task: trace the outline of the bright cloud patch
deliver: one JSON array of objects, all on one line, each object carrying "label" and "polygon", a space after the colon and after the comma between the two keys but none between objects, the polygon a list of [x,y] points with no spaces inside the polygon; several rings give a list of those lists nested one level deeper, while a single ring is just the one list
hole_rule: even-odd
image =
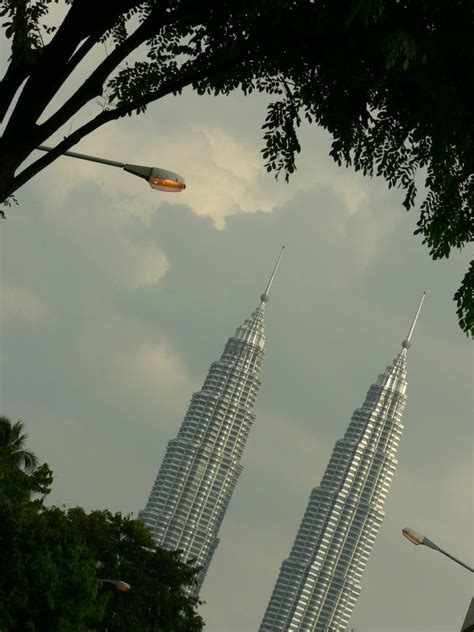
[{"label": "bright cloud patch", "polygon": [[3,284],[0,289],[1,295],[0,297],[1,303],[2,314],[4,318],[17,319],[34,323],[44,321],[47,315],[47,310],[44,304],[38,296],[32,291],[26,288],[13,286]]},{"label": "bright cloud patch", "polygon": [[191,378],[185,365],[171,350],[165,343],[154,347],[144,346],[137,350],[133,361],[135,379],[139,381],[144,389],[149,393],[158,391],[170,399],[181,398],[187,401],[197,386]]}]

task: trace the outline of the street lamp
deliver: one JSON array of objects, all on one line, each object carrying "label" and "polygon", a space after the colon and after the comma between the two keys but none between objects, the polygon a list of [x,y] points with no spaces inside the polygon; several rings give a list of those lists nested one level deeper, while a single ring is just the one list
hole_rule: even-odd
[{"label": "street lamp", "polygon": [[413,530],[409,528],[403,528],[402,533],[412,544],[417,545],[424,545],[437,551],[448,557],[456,562],[468,570],[474,573],[474,569],[447,552],[442,549],[426,537]]},{"label": "street lamp", "polygon": [[[183,177],[171,171],[156,167],[143,166],[124,163],[70,151],[64,151],[61,155],[121,168],[125,171],[148,181],[152,189],[168,192],[179,192],[185,189],[186,185]],[[41,145],[35,149],[47,152],[51,151],[53,148]]]},{"label": "street lamp", "polygon": [[128,583],[121,580],[101,579],[99,577],[98,581],[104,583],[109,583],[113,585],[114,585],[115,589],[121,592],[125,592],[129,591],[131,587]]},{"label": "street lamp", "polygon": [[[468,570],[474,573],[474,569],[441,548],[426,537],[419,533],[409,528],[403,528],[402,533],[413,545],[425,545],[443,554]],[[463,624],[460,632],[474,632],[474,597],[471,602]]]}]

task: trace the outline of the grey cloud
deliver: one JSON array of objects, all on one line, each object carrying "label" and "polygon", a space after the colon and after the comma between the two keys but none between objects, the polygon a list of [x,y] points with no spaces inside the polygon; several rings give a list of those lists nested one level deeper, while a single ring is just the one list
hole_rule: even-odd
[{"label": "grey cloud", "polygon": [[[93,249],[120,247],[105,230],[96,238],[61,220],[61,214],[75,214],[85,222],[111,203],[100,187],[86,186],[69,194],[66,207],[51,215],[31,188],[22,193],[22,207],[4,224],[3,281],[33,290],[55,319],[32,326],[23,322],[3,323],[3,412],[25,421],[33,449],[58,472],[54,500],[135,512],[142,507],[169,439],[174,436],[194,386],[201,384],[210,362],[219,356],[227,338],[256,305],[281,243],[288,246],[267,309],[267,349],[256,424],[244,458],[244,470],[223,527],[221,543],[205,585],[205,615],[210,632],[255,630],[274,582],[277,569],[289,549],[312,486],[318,484],[335,440],[342,435],[352,412],[361,403],[370,384],[397,353],[422,290],[429,292],[409,356],[409,396],[399,467],[387,507],[387,517],[368,568],[353,625],[360,630],[447,630],[456,629],[468,600],[465,577],[447,563],[401,541],[400,530],[409,521],[469,560],[471,527],[464,508],[448,497],[457,464],[462,465],[459,487],[472,484],[461,475],[471,462],[472,431],[470,425],[471,377],[469,348],[456,326],[451,295],[466,265],[465,256],[434,264],[412,236],[415,218],[399,211],[400,199],[377,182],[368,185],[368,203],[352,216],[336,189],[310,183],[274,212],[231,216],[222,232],[208,218],[198,217],[186,206],[161,205],[148,224],[133,218],[115,228],[122,239],[164,252],[170,268],[156,286],[127,289]],[[155,393],[141,385],[133,359],[140,348],[152,349],[165,343],[185,373],[183,380],[172,393],[157,381]],[[445,508],[450,508],[450,521],[443,519]],[[239,130],[238,119],[229,126]]]}]

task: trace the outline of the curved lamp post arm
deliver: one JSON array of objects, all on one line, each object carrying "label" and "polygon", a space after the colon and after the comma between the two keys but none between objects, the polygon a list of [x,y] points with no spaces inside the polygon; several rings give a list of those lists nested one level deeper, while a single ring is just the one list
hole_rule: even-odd
[{"label": "curved lamp post arm", "polygon": [[[120,168],[127,172],[144,179],[148,182],[153,189],[168,192],[179,192],[185,189],[186,185],[183,177],[171,171],[156,167],[129,164],[112,160],[70,151],[64,151],[61,155],[83,160]],[[43,145],[39,145],[36,149],[47,152],[51,151],[53,148]]]}]

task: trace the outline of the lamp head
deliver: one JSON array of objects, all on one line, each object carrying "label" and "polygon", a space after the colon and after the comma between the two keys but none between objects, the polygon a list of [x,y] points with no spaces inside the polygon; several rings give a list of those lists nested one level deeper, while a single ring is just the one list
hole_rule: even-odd
[{"label": "lamp head", "polygon": [[186,188],[186,185],[183,177],[173,172],[164,169],[153,167],[148,177],[148,181],[152,189],[169,192],[180,192]]},{"label": "lamp head", "polygon": [[424,536],[413,530],[409,528],[403,528],[402,533],[406,539],[408,539],[411,543],[415,545],[419,545],[423,544],[425,539]]}]

